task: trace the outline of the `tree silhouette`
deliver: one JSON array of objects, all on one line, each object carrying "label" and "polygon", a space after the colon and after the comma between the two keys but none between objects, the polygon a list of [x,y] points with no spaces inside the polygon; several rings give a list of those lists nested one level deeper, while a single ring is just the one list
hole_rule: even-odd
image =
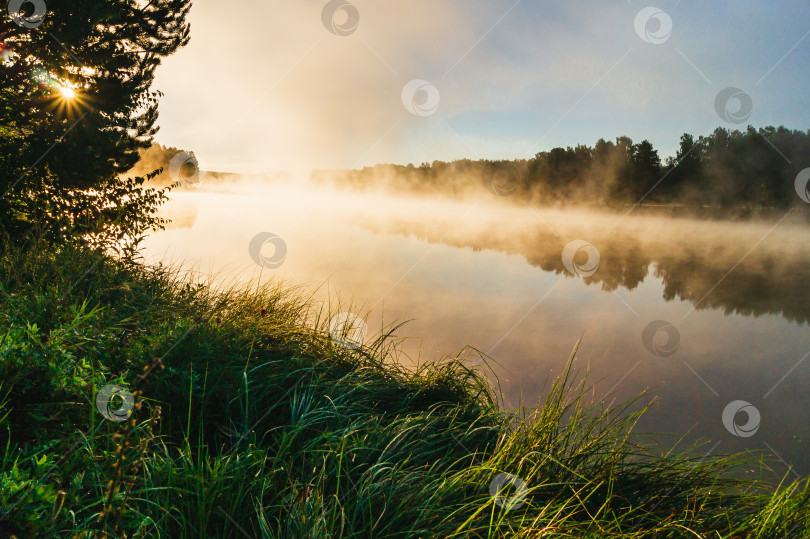
[{"label": "tree silhouette", "polygon": [[583,204],[587,205],[666,204],[699,208],[708,207],[745,210],[789,207],[805,203],[796,195],[794,184],[797,173],[810,165],[810,133],[780,127],[748,128],[744,132],[718,128],[711,135],[695,139],[690,133],[681,136],[678,152],[662,165],[658,151],[647,139],[635,144],[629,137],[621,136],[612,141],[599,139],[594,146],[559,147],[540,152],[528,160],[499,161],[466,159],[448,163],[438,161],[420,166],[380,165],[350,172],[338,182],[362,189],[378,186],[383,177],[387,186],[395,192],[413,191],[458,195],[480,187],[480,178],[490,191],[493,178],[508,184],[510,189],[495,189],[495,193],[543,204]]},{"label": "tree silhouette", "polygon": [[128,0],[85,0],[74,2],[49,2],[45,20],[38,25],[20,25],[9,16],[0,21],[0,39],[7,58],[0,67],[0,128],[3,132],[0,152],[0,223],[6,234],[18,235],[33,232],[38,236],[59,239],[68,234],[120,238],[157,224],[151,211],[161,198],[161,192],[141,189],[142,179],[121,180],[117,179],[138,161],[138,151],[149,146],[155,131],[159,93],[150,89],[160,60],[188,42],[190,30],[186,20],[191,0],[153,0],[145,3]]}]

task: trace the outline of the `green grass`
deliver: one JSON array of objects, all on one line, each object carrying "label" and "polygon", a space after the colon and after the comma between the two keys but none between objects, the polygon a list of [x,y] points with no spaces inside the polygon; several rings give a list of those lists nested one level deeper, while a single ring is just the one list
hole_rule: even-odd
[{"label": "green grass", "polygon": [[[215,289],[183,280],[175,270],[122,263],[77,248],[41,248],[22,252],[6,249],[0,260],[0,536],[33,537],[544,537],[810,537],[810,486],[806,480],[777,486],[732,478],[735,469],[747,461],[734,457],[700,459],[685,453],[659,455],[628,437],[639,413],[632,407],[609,409],[588,399],[588,387],[576,377],[573,353],[566,370],[534,413],[510,414],[498,409],[496,392],[484,374],[466,368],[463,357],[445,359],[412,371],[396,364],[389,332],[358,351],[339,347],[326,335],[329,315],[301,299],[301,291],[273,284],[257,291]],[[137,404],[130,421],[109,422],[95,409],[96,392],[111,382],[133,391]],[[490,482],[503,472],[525,481],[523,505],[498,504],[490,494]]]}]

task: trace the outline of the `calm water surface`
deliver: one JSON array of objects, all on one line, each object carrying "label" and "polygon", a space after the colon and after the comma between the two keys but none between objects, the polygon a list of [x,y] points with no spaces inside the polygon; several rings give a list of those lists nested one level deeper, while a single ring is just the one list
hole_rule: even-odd
[{"label": "calm water surface", "polygon": [[[777,473],[810,474],[810,357],[810,228],[787,218],[780,223],[730,223],[505,206],[486,201],[435,201],[308,191],[286,187],[245,187],[240,191],[218,192],[212,188],[175,193],[164,213],[175,220],[168,230],[153,234],[146,243],[146,260],[174,262],[228,279],[251,282],[283,279],[311,291],[316,301],[349,306],[368,321],[368,340],[394,321],[411,321],[395,334],[406,339],[401,345],[402,363],[428,362],[473,346],[500,364],[494,367],[507,407],[535,405],[559,373],[576,342],[582,338],[576,366],[589,374],[597,399],[611,395],[621,402],[649,389],[657,402],[638,427],[640,431],[670,434],[660,439],[665,447],[680,438],[705,441],[702,452],[715,454],[751,450],[768,454]],[[247,250],[252,237],[265,230],[283,237],[289,252],[278,269],[258,269]],[[599,269],[585,278],[567,272],[561,254],[571,240],[586,240],[599,251]],[[671,324],[644,341],[644,330],[657,320]],[[472,364],[482,362],[474,353],[466,360]],[[574,262],[585,263],[586,253],[579,253]]]}]

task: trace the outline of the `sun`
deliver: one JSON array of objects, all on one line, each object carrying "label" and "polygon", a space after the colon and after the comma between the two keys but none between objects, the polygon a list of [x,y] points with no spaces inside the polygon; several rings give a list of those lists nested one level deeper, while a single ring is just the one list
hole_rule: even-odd
[{"label": "sun", "polygon": [[47,85],[51,93],[51,102],[54,112],[66,116],[72,116],[85,106],[85,96],[80,86],[64,79],[60,80],[50,76]]}]

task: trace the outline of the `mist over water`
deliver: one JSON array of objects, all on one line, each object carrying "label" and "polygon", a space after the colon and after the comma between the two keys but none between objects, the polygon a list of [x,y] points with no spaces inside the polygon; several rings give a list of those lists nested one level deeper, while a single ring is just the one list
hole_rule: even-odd
[{"label": "mist over water", "polygon": [[[215,280],[255,284],[280,279],[299,286],[337,314],[337,304],[362,316],[368,322],[368,341],[393,322],[410,321],[398,331],[402,363],[425,363],[472,347],[491,357],[507,407],[535,405],[552,378],[559,375],[574,345],[582,338],[577,365],[595,385],[595,397],[625,401],[649,389],[657,404],[643,419],[639,430],[673,435],[660,441],[666,446],[681,437],[706,441],[706,450],[717,444],[714,454],[749,450],[777,454],[800,473],[810,473],[810,460],[803,448],[810,436],[810,359],[810,303],[810,230],[792,213],[780,222],[725,222],[579,209],[539,209],[491,196],[471,196],[457,200],[342,191],[293,180],[271,183],[243,177],[232,182],[205,182],[199,189],[174,191],[163,213],[174,222],[164,231],[152,234],[144,245],[147,262],[166,261],[216,276]],[[723,411],[736,399],[753,404],[761,414],[758,437],[737,436],[723,424]],[[286,259],[275,269],[257,267],[248,250],[251,239],[263,231],[278,235],[287,246]],[[574,239],[590,243],[599,253],[598,269],[590,276],[577,276],[567,269],[561,253]],[[658,320],[675,327],[676,343],[664,332],[655,332],[645,342],[645,329]],[[587,260],[579,251],[573,262],[582,266]],[[481,365],[479,355],[472,353],[467,362]],[[747,422],[742,413],[736,423]]]}]

